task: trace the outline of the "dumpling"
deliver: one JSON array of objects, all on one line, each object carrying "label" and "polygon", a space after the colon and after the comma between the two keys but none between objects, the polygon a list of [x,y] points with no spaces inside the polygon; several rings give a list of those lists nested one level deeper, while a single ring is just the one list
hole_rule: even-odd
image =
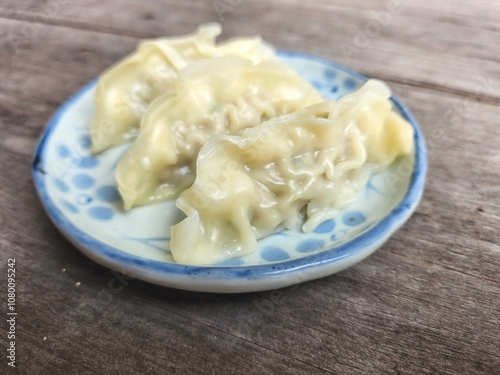
[{"label": "dumpling", "polygon": [[411,125],[393,111],[388,88],[380,81],[371,80],[356,92],[336,102],[326,101],[294,113],[272,119],[256,127],[246,129],[236,135],[218,135],[211,138],[200,151],[197,162],[195,183],[178,197],[176,204],[188,217],[171,229],[171,251],[178,264],[209,265],[252,253],[256,250],[258,239],[285,228],[292,228],[310,231],[354,200],[357,191],[365,186],[369,174],[383,169],[400,156],[409,154],[413,148],[413,130]]},{"label": "dumpling", "polygon": [[167,92],[152,103],[144,116],[139,137],[135,140],[122,157],[117,166],[116,173],[118,188],[123,198],[125,209],[174,198],[183,190],[191,185],[195,177],[194,169],[197,155],[204,143],[214,134],[234,134],[243,128],[257,126],[263,121],[281,115],[286,114],[322,101],[320,94],[307,82],[299,77],[293,70],[282,63],[268,61],[255,65],[250,60],[231,56],[207,59],[193,63],[181,72],[176,80],[172,82]]},{"label": "dumpling", "polygon": [[230,55],[245,57],[256,63],[263,61],[276,59],[274,49],[262,41],[260,37],[236,38],[215,46],[215,38],[222,32],[219,24],[214,23],[200,26],[194,34],[173,38],[164,38],[144,41],[140,43],[136,51],[117,63],[106,71],[99,79],[94,99],[95,105],[95,112],[91,124],[92,152],[97,153],[135,137],[142,117],[151,102],[160,95],[164,93],[171,81],[176,78],[178,73],[192,62],[211,57]]}]

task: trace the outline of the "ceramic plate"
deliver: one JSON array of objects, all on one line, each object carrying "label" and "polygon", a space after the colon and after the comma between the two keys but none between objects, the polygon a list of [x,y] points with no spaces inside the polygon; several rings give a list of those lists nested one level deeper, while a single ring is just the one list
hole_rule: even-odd
[{"label": "ceramic plate", "polygon": [[[359,199],[336,217],[321,224],[311,233],[306,234],[293,231],[283,231],[259,241],[258,251],[251,255],[213,266],[205,267],[190,266],[174,263],[169,250],[170,226],[183,218],[173,201],[137,208],[127,212],[122,211],[120,199],[114,184],[114,168],[127,145],[109,150],[95,157],[90,154],[89,122],[93,113],[93,95],[97,81],[92,81],[61,106],[49,123],[39,143],[33,165],[34,180],[41,200],[49,216],[62,233],[82,252],[97,262],[110,268],[156,284],[196,291],[219,292],[245,292],[274,289],[332,274],[351,266],[365,258],[383,244],[409,217],[415,209],[422,195],[426,170],[426,152],[421,131],[410,113],[396,98],[392,98],[396,109],[414,126],[416,147],[413,155],[399,160],[383,173],[372,177],[365,190],[359,192]],[[366,78],[341,66],[307,55],[281,52],[280,57],[319,90],[325,98],[337,99],[355,90],[365,82]]]}]

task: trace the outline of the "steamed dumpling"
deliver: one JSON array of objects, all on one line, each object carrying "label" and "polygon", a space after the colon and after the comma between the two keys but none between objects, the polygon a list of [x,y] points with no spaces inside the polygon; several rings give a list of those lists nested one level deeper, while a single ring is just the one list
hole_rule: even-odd
[{"label": "steamed dumpling", "polygon": [[107,70],[99,79],[94,99],[95,105],[95,113],[91,124],[92,152],[97,153],[130,139],[136,135],[141,118],[152,101],[165,92],[170,82],[177,77],[177,73],[193,62],[201,59],[219,56],[232,55],[244,57],[255,63],[276,58],[273,48],[262,41],[260,37],[236,38],[215,46],[215,38],[222,32],[219,23],[201,25],[194,34],[172,38],[164,38],[144,41],[140,43],[136,51]]},{"label": "steamed dumpling", "polygon": [[174,198],[194,181],[195,162],[199,151],[205,142],[214,134],[233,134],[244,128],[256,126],[265,120],[297,110],[322,101],[321,96],[309,83],[299,77],[292,69],[281,63],[268,61],[255,65],[249,60],[237,57],[225,57],[206,59],[193,63],[180,73],[177,79],[170,84],[169,90],[151,104],[143,119],[140,136],[135,140],[120,160],[116,170],[118,188],[123,198],[125,210],[137,205],[141,205]]},{"label": "steamed dumpling", "polygon": [[177,205],[188,217],[172,228],[171,250],[175,260],[183,264],[204,265],[217,263],[254,252],[257,247],[257,240],[283,228],[300,228],[305,231],[311,231],[321,222],[331,217],[355,199],[356,191],[364,187],[370,173],[383,169],[400,156],[409,154],[413,147],[413,130],[411,125],[393,111],[388,88],[383,83],[371,80],[358,91],[336,102],[327,101],[291,114],[272,119],[256,127],[245,129],[237,135],[218,135],[211,138],[200,151],[197,162],[195,183],[178,197]]}]

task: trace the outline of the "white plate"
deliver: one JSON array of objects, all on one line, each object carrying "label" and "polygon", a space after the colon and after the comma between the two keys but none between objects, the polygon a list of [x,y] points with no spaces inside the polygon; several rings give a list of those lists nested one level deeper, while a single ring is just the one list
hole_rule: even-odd
[{"label": "white plate", "polygon": [[[49,123],[39,143],[33,165],[35,183],[41,200],[49,216],[62,233],[85,254],[102,265],[153,283],[188,290],[214,292],[245,292],[274,289],[332,274],[355,264],[373,252],[406,221],[415,209],[422,195],[426,170],[426,151],[421,131],[410,113],[393,97],[395,108],[415,127],[415,154],[399,160],[383,173],[372,177],[366,189],[360,192],[357,202],[340,213],[337,217],[318,226],[314,232],[307,234],[290,231],[280,232],[259,241],[259,250],[252,255],[210,267],[187,266],[173,262],[169,249],[170,226],[182,218],[182,214],[171,201],[160,204],[136,208],[126,213],[122,211],[121,204],[114,182],[114,167],[127,145],[107,151],[96,157],[90,154],[89,124],[93,111],[93,97],[96,81],[92,81],[61,106]],[[366,81],[365,77],[338,65],[314,57],[301,54],[280,52],[280,57],[319,89],[324,97],[336,99],[355,90]]]}]

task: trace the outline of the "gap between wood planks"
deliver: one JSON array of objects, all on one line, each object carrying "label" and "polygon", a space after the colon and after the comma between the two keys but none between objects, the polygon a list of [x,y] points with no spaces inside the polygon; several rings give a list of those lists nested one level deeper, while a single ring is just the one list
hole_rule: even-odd
[{"label": "gap between wood planks", "polygon": [[137,39],[142,39],[150,37],[150,35],[145,33],[138,33],[130,32],[128,33],[118,29],[110,27],[102,27],[98,25],[91,25],[83,22],[60,19],[56,19],[51,17],[45,17],[40,15],[32,14],[13,13],[7,14],[0,8],[0,19],[19,21],[58,27],[62,27],[105,34],[108,34]]},{"label": "gap between wood planks", "polygon": [[[410,79],[399,79],[378,74],[376,78],[390,83],[400,84],[402,85],[444,93],[464,98],[470,98],[474,100],[483,104],[500,105],[500,98],[495,97],[482,94],[478,94],[464,90],[458,89],[429,82],[412,80]],[[369,73],[359,72],[364,75],[369,75]]]}]

